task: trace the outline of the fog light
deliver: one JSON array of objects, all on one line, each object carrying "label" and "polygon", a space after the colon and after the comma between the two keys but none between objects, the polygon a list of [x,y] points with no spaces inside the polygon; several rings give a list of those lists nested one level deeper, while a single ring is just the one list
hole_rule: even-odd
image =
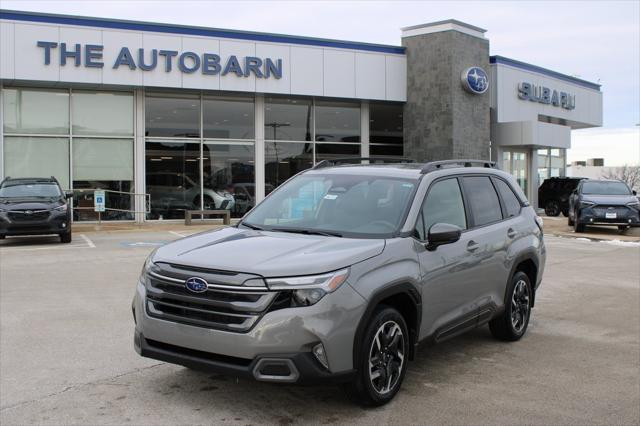
[{"label": "fog light", "polygon": [[631,223],[632,221],[632,219],[628,219],[628,223]]},{"label": "fog light", "polygon": [[63,222],[61,226],[63,227],[61,228],[66,228],[66,223]]},{"label": "fog light", "polygon": [[317,360],[328,370],[329,368],[328,363],[323,345],[320,343],[313,347],[312,351]]},{"label": "fog light", "polygon": [[593,222],[593,218],[590,218],[590,222]]}]

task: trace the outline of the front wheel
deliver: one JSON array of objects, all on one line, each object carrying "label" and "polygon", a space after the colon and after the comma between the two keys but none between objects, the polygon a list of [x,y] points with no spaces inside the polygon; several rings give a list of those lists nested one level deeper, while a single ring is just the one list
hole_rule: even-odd
[{"label": "front wheel", "polygon": [[532,286],[528,276],[524,272],[518,271],[513,276],[507,290],[507,296],[505,302],[505,310],[500,316],[495,318],[489,323],[490,331],[495,338],[506,341],[517,341],[524,335],[527,329],[530,317],[531,309],[531,304],[533,296]]},{"label": "front wheel", "polygon": [[381,306],[375,312],[365,333],[363,342],[359,355],[360,363],[357,367],[357,374],[353,382],[347,386],[346,391],[357,402],[367,406],[379,406],[391,401],[400,388],[407,368],[409,345],[409,336],[406,323],[402,315],[395,308]]},{"label": "front wheel", "polygon": [[71,232],[68,232],[60,234],[61,243],[71,243],[72,239],[72,234]]},{"label": "front wheel", "polygon": [[575,216],[573,221],[574,231],[577,233],[581,233],[585,231],[585,225],[579,223],[579,218],[580,214],[579,210],[575,210]]},{"label": "front wheel", "polygon": [[624,232],[630,228],[628,225],[618,225],[618,229],[620,232]]}]

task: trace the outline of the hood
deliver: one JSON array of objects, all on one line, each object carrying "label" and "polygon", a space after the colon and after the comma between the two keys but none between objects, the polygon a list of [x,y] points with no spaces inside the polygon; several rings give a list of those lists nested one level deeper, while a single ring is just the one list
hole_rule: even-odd
[{"label": "hood", "polygon": [[265,277],[276,277],[318,274],[343,268],[377,255],[383,251],[385,244],[384,239],[355,239],[265,231],[247,230],[229,227],[184,238],[160,247],[153,258],[153,262],[165,262],[203,268],[256,274]]},{"label": "hood", "polygon": [[598,205],[625,205],[629,203],[635,202],[639,201],[637,197],[631,194],[627,195],[594,195],[584,194],[580,197],[582,201],[589,201],[594,203]]},{"label": "hood", "polygon": [[64,204],[60,199],[44,198],[13,198],[9,199],[0,199],[0,208],[8,210],[48,210]]}]

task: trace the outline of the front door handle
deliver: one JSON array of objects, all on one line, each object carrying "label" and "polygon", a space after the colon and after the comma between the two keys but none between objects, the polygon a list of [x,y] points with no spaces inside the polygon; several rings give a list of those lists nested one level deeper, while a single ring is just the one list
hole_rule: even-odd
[{"label": "front door handle", "polygon": [[480,245],[472,240],[468,242],[467,247],[467,251],[472,252],[476,251],[479,247],[479,246]]},{"label": "front door handle", "polygon": [[518,234],[511,228],[509,228],[507,232],[507,236],[512,239],[513,238]]}]

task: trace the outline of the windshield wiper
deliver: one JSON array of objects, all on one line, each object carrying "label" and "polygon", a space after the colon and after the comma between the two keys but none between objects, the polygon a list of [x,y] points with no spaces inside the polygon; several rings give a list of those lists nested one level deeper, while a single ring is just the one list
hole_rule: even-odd
[{"label": "windshield wiper", "polygon": [[241,222],[241,226],[242,225],[251,229],[256,230],[264,230],[264,229],[258,226],[245,222]]},{"label": "windshield wiper", "polygon": [[342,233],[337,232],[327,231],[323,231],[310,229],[290,228],[273,228],[269,230],[271,231],[282,232],[297,233],[309,235],[320,235],[324,236],[343,237]]}]

